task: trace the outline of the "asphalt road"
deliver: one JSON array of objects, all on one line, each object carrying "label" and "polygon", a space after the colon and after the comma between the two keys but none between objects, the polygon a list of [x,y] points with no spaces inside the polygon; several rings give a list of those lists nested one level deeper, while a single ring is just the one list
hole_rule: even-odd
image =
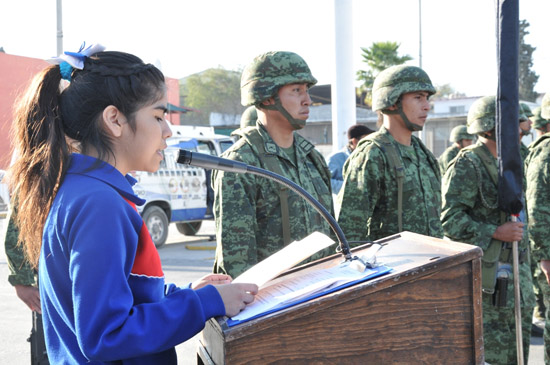
[{"label": "asphalt road", "polygon": [[[7,281],[8,269],[4,249],[4,241],[6,225],[6,219],[0,219],[0,339],[0,364],[30,364],[30,357],[29,344],[26,340],[29,336],[31,325],[31,314],[27,307],[18,299],[13,289]],[[205,221],[197,236],[189,237],[179,234],[175,226],[171,225],[169,237],[166,245],[159,250],[167,283],[168,282],[184,285],[193,281],[210,272],[213,263],[215,242],[209,239],[215,234],[213,221]],[[176,347],[180,364],[196,364],[196,354],[198,335],[194,338]],[[542,338],[532,337],[531,342],[529,364],[544,364]]]}]

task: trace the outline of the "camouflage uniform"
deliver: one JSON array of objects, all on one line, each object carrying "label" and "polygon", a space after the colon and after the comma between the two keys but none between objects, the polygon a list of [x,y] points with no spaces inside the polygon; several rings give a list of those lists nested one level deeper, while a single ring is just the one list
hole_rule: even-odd
[{"label": "camouflage uniform", "polygon": [[[530,218],[529,223],[529,233],[531,244],[533,248],[532,258],[537,264],[537,272],[535,277],[542,293],[546,309],[545,316],[544,341],[544,356],[546,365],[550,363],[550,287],[544,274],[540,269],[540,260],[550,260],[550,239],[548,233],[548,228],[550,224],[550,135],[545,134],[534,142],[531,148],[531,152],[525,163],[526,167],[527,189],[527,194],[526,192],[528,213]],[[550,99],[549,94],[546,94],[547,117],[550,117]],[[543,98],[543,108],[545,106]]]},{"label": "camouflage uniform", "polygon": [[440,170],[442,177],[447,169],[447,168],[450,163],[458,154],[460,150],[461,149],[454,144],[453,144],[447,148],[440,156],[438,159],[438,165],[439,163]]},{"label": "camouflage uniform", "polygon": [[23,247],[17,244],[19,234],[13,218],[13,214],[10,214],[5,240],[5,249],[8,265],[10,272],[8,280],[12,286],[20,285],[31,286],[36,286],[36,273],[24,256]]},{"label": "camouflage uniform", "polygon": [[527,157],[530,152],[530,150],[524,143],[520,141],[520,153],[522,160],[522,161],[526,162],[525,161]]},{"label": "camouflage uniform", "polygon": [[237,129],[231,132],[230,136],[238,138],[238,134],[240,130],[246,128],[246,127],[255,126],[257,121],[257,111],[256,107],[252,105],[253,106],[250,106],[242,113],[240,123],[240,127]]},{"label": "camouflage uniform", "polygon": [[[356,149],[344,165],[344,183],[338,197],[340,208],[338,221],[347,238],[354,241],[375,240],[406,230],[435,237],[442,237],[443,232],[439,218],[440,214],[441,191],[440,184],[441,178],[437,160],[418,138],[411,134],[410,146],[399,144],[386,128],[382,127],[378,132],[371,134],[360,141]],[[421,91],[431,95],[435,93],[435,89],[425,71],[417,67],[400,65],[390,67],[381,72],[376,78],[373,85],[373,110],[386,115],[398,114],[408,130],[412,132],[421,130],[422,126],[412,123],[404,112],[401,100],[403,94]],[[402,210],[400,215],[398,206],[401,176],[403,180],[401,192],[402,196]],[[401,230],[399,226],[400,218],[402,222]]]},{"label": "camouflage uniform", "polygon": [[255,106],[249,106],[243,113],[241,117],[240,124],[240,128],[243,128],[256,125],[257,117],[257,111]]},{"label": "camouflage uniform", "polygon": [[[8,277],[9,283],[13,286],[19,285],[28,286],[37,286],[37,272],[31,266],[25,257],[22,245],[18,244],[19,232],[14,221],[14,214],[12,210],[9,215],[8,220],[8,225],[5,240],[5,251],[10,273]],[[41,314],[32,311],[32,323],[33,327],[30,336],[28,340],[31,344],[31,364],[49,365],[44,338],[42,320]]]},{"label": "camouflage uniform", "polygon": [[[226,273],[234,277],[276,252],[292,241],[300,240],[317,230],[330,236],[331,230],[328,224],[312,206],[298,194],[276,182],[261,176],[214,171],[212,180],[215,193],[214,211],[217,231],[217,246],[213,272]],[[332,197],[330,185],[330,173],[322,156],[312,144],[294,132],[293,151],[290,155],[276,144],[262,124],[257,123],[252,127],[241,128],[236,134],[241,138],[222,157],[273,171],[291,180],[306,190],[329,211],[333,212]],[[279,111],[295,130],[304,127],[305,120],[294,119],[283,106],[278,95],[279,88],[288,84],[306,84],[310,86],[316,83],[306,63],[299,55],[289,52],[269,52],[255,58],[244,70],[241,79],[241,101],[242,105]],[[310,261],[334,252],[335,245],[309,258]],[[275,104],[265,105],[262,101],[273,98]],[[282,202],[289,204],[287,209],[282,208]],[[283,219],[288,211],[288,221]]]},{"label": "camouflage uniform", "polygon": [[389,166],[388,157],[384,150],[372,141],[382,134],[389,138],[398,151],[404,167],[405,179],[403,185],[403,230],[414,232],[435,237],[443,237],[443,232],[440,220],[441,194],[441,181],[438,164],[434,156],[425,148],[417,137],[412,136],[410,147],[397,142],[385,128],[381,126],[380,130],[362,139],[344,166],[344,184],[338,198],[338,203],[341,207],[338,222],[349,241],[376,240],[399,232],[397,220],[397,185],[395,177]]},{"label": "camouflage uniform", "polygon": [[544,129],[547,124],[550,123],[550,120],[548,120],[542,117],[542,107],[538,107],[533,110],[533,117],[532,119],[533,123],[532,127],[535,129]]},{"label": "camouflage uniform", "polygon": [[[250,174],[238,174],[219,171],[213,171],[213,186],[215,193],[214,209],[216,221],[217,237],[217,246],[214,267],[214,272],[225,273],[235,277],[257,263],[284,247],[281,209],[279,195],[280,184],[263,177]],[[250,142],[246,134],[258,132],[265,144],[267,151],[275,155],[285,177],[298,184],[324,205],[329,211],[333,211],[328,167],[324,166],[324,171],[320,171],[313,159],[324,161],[321,155],[312,144],[296,133],[294,139],[296,163],[273,141],[263,126],[259,125],[239,132],[240,140],[221,156],[223,157],[266,169],[259,157],[260,152],[257,147]],[[288,195],[291,240],[299,240],[316,231],[330,235],[331,230],[328,224],[310,204],[290,189]],[[333,248],[311,258],[313,260],[330,253],[335,253]]]},{"label": "camouflage uniform", "polygon": [[[474,145],[463,148],[449,166],[443,180],[442,194],[443,198],[443,206],[441,218],[445,235],[454,240],[479,246],[484,251],[483,266],[494,256],[494,261],[489,262],[496,268],[498,262],[501,268],[510,267],[512,260],[510,245],[500,243],[492,238],[493,232],[507,220],[498,208],[497,199],[498,189],[494,179],[498,180],[497,159],[493,157],[488,148],[480,141]],[[484,288],[482,296],[484,335],[485,361],[491,364],[512,364],[517,362],[516,347],[514,305],[514,286],[511,272],[508,272],[509,278],[506,288],[507,295],[506,302],[498,306],[493,305],[493,295],[490,288]],[[523,344],[525,363],[527,363],[530,339],[532,309],[535,303],[532,284],[529,257],[529,246],[527,238],[518,243],[523,260],[519,267],[521,296]],[[468,117],[468,132],[481,134],[494,129],[495,97],[480,98],[471,108]],[[491,281],[490,275],[483,269],[482,282]],[[493,173],[487,170],[485,163],[491,164]],[[482,109],[490,108],[489,112]],[[496,269],[494,273],[496,281]]]},{"label": "camouflage uniform", "polygon": [[[460,150],[463,146],[463,140],[473,140],[474,136],[468,133],[466,125],[460,125],[453,128],[450,134],[449,140],[453,144],[445,150],[438,160],[442,176],[443,176],[449,164],[456,156]],[[456,144],[460,144],[460,149]]]}]

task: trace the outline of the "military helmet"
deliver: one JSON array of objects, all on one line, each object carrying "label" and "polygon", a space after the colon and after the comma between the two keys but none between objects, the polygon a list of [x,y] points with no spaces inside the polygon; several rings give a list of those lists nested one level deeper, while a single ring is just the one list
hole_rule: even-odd
[{"label": "military helmet", "polygon": [[278,51],[276,52],[268,52],[258,56],[244,69],[241,79],[241,102],[243,106],[257,105],[268,98],[273,97],[282,86],[295,83],[305,83],[309,86],[316,84],[317,80],[313,76],[306,62],[298,54],[291,52]]},{"label": "military helmet", "polygon": [[530,108],[526,103],[520,103],[519,108],[519,118],[520,122],[522,121],[526,121],[531,117],[533,116],[533,113]]},{"label": "military helmet", "polygon": [[250,106],[242,113],[240,123],[240,128],[244,128],[250,126],[254,126],[256,125],[257,117],[257,110],[255,106]]},{"label": "military helmet", "polygon": [[545,119],[550,120],[550,92],[547,92],[543,98],[541,108],[541,117]]},{"label": "military helmet", "polygon": [[415,66],[397,65],[388,68],[380,72],[374,81],[372,92],[372,111],[383,110],[395,105],[401,95],[407,93],[419,91],[426,91],[432,96],[436,91],[429,77],[425,71],[420,68]]},{"label": "military helmet", "polygon": [[467,132],[470,134],[476,134],[490,131],[495,127],[496,109],[496,96],[486,96],[478,99],[473,103],[469,110],[467,117]]},{"label": "military helmet", "polygon": [[467,126],[465,125],[460,125],[453,128],[450,134],[450,141],[453,142],[458,142],[465,139],[468,140],[473,140],[474,136],[468,133],[467,130]]},{"label": "military helmet", "polygon": [[538,107],[533,110],[533,116],[531,119],[533,122],[533,128],[538,129],[542,128],[549,123],[550,123],[550,120],[545,119],[541,117],[542,107]]}]

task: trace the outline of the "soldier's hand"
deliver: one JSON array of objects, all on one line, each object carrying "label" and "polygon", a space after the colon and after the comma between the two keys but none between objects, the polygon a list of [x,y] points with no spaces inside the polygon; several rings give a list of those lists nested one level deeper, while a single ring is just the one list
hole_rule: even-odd
[{"label": "soldier's hand", "polygon": [[498,240],[505,242],[509,242],[520,241],[523,237],[523,232],[524,222],[507,222],[500,226],[499,226],[493,234],[492,237]]},{"label": "soldier's hand", "polygon": [[242,283],[237,283],[235,284],[228,284],[215,286],[223,300],[227,316],[231,317],[236,315],[245,308],[246,305],[254,301],[254,297],[258,291],[258,286],[254,284]]},{"label": "soldier's hand", "polygon": [[16,294],[32,311],[36,311],[37,313],[41,314],[41,310],[39,289],[33,286],[27,285],[15,285]]},{"label": "soldier's hand", "polygon": [[191,288],[195,290],[203,287],[210,284],[211,285],[217,285],[228,284],[232,282],[232,280],[231,276],[223,274],[208,274],[196,281],[191,284]]},{"label": "soldier's hand", "polygon": [[550,260],[541,260],[540,263],[541,270],[542,270],[546,277],[547,281],[549,284],[550,286]]}]

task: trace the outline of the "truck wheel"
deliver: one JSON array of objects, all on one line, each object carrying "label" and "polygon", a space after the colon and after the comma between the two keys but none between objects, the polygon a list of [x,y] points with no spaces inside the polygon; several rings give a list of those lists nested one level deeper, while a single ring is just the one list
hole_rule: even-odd
[{"label": "truck wheel", "polygon": [[143,215],[143,219],[149,231],[153,241],[156,247],[159,248],[165,244],[168,234],[169,224],[168,219],[164,211],[160,207],[156,206],[149,206],[145,211]]},{"label": "truck wheel", "polygon": [[202,224],[202,221],[196,221],[198,222],[180,223],[176,223],[177,228],[180,233],[189,236],[194,236],[199,230]]}]

